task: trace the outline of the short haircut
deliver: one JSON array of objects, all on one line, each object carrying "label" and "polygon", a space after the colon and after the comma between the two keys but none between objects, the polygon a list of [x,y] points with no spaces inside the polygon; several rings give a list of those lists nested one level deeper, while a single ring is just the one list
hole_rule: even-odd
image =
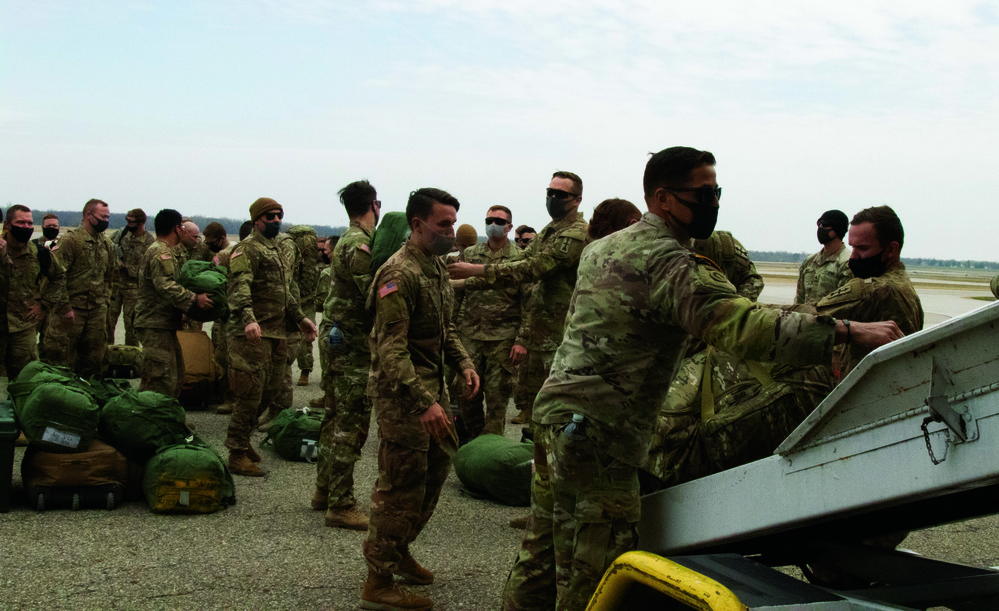
[{"label": "short haircut", "polygon": [[497,209],[506,213],[511,223],[512,223],[512,211],[508,207],[501,205],[493,205],[488,209],[487,213]]},{"label": "short haircut", "polygon": [[182,220],[182,216],[179,211],[172,209],[163,209],[156,214],[154,221],[155,234],[159,237],[163,237],[169,235],[175,228],[181,224]]},{"label": "short haircut", "polygon": [[893,242],[898,242],[900,252],[904,242],[904,230],[900,219],[890,206],[883,205],[864,209],[855,214],[850,224],[855,225],[868,222],[872,224],[879,244],[883,248]]},{"label": "short haircut", "polygon": [[438,203],[452,207],[458,212],[460,204],[457,199],[442,189],[434,188],[422,188],[415,191],[411,192],[407,203],[406,212],[407,223],[412,229],[414,217],[425,221],[433,212],[434,203]]},{"label": "short haircut", "polygon": [[253,221],[247,220],[242,223],[238,231],[240,241],[244,240],[248,236],[249,236],[253,229]]},{"label": "short haircut", "polygon": [[594,210],[593,215],[588,227],[588,236],[595,241],[630,225],[631,221],[640,219],[642,215],[639,209],[632,202],[622,199],[614,198],[602,201]]},{"label": "short haircut", "polygon": [[6,217],[9,221],[11,218],[13,213],[18,212],[26,212],[31,213],[31,209],[23,205],[18,204],[14,204],[7,208]]},{"label": "short haircut", "polygon": [[573,193],[578,196],[581,196],[583,192],[583,184],[581,179],[577,174],[566,171],[557,171],[553,173],[552,178],[559,178],[568,179],[573,182],[575,189]]},{"label": "short haircut", "polygon": [[341,189],[338,193],[339,199],[344,206],[348,216],[352,219],[362,216],[367,213],[377,196],[375,188],[365,179],[353,182]]},{"label": "short haircut", "polygon": [[58,221],[59,217],[55,214],[50,212],[44,215],[42,221],[44,222],[45,220],[54,219]]},{"label": "short haircut", "polygon": [[707,165],[715,165],[716,161],[712,153],[688,147],[671,147],[653,154],[646,165],[643,182],[644,192],[646,199],[651,198],[658,188],[680,188],[688,181],[691,173],[694,169]]},{"label": "short haircut", "polygon": [[107,203],[101,200],[95,198],[87,201],[83,209],[83,215],[91,213],[99,206],[103,206],[107,207],[109,205]]},{"label": "short haircut", "polygon": [[147,219],[146,213],[140,208],[130,210],[126,213],[126,217],[132,217],[136,222],[144,224]]},{"label": "short haircut", "polygon": [[205,238],[213,241],[226,236],[227,232],[223,225],[217,222],[210,222],[205,228],[202,233]]},{"label": "short haircut", "polygon": [[532,233],[536,234],[538,232],[534,228],[526,225],[522,225],[518,230],[516,235],[519,237],[526,233]]}]

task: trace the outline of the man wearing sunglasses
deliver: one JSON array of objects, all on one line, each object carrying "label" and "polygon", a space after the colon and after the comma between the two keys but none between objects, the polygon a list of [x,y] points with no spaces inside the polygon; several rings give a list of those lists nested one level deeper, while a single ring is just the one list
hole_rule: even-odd
[{"label": "man wearing sunglasses", "polygon": [[515,242],[519,249],[526,249],[536,237],[537,233],[534,228],[526,225],[522,225],[517,228]]},{"label": "man wearing sunglasses", "polygon": [[[520,329],[522,293],[520,284],[512,283],[501,287],[492,286],[485,290],[470,290],[465,293],[458,319],[459,337],[480,376],[483,392],[470,399],[462,395],[457,397],[466,430],[474,438],[481,434],[503,434],[505,426],[506,406],[513,392],[513,343]],[[488,209],[485,224],[487,242],[468,247],[459,260],[475,264],[497,264],[520,260],[522,253],[507,237],[512,227],[512,212],[506,206],[496,205]]]},{"label": "man wearing sunglasses", "polygon": [[741,297],[714,263],[689,251],[690,238],[705,239],[711,234],[717,217],[720,193],[711,152],[676,146],[653,155],[645,168],[644,189],[648,212],[637,223],[593,243],[584,252],[563,339],[548,378],[535,401],[536,455],[544,456],[548,482],[536,477],[532,484],[532,515],[523,544],[504,591],[503,610],[556,608],[582,611],[611,561],[637,544],[635,527],[640,517],[638,470],[647,460],[649,443],[659,411],[690,338],[695,336],[722,350],[752,360],[823,364],[829,363],[833,344],[851,341],[870,348],[903,336],[894,322],[853,324],[852,329],[843,321],[767,308]]},{"label": "man wearing sunglasses", "polygon": [[155,239],[145,226],[147,217],[142,209],[137,208],[126,212],[126,227],[119,231],[112,240],[115,244],[119,259],[119,289],[113,297],[109,309],[108,336],[109,344],[114,344],[119,315],[123,315],[125,330],[124,344],[128,346],[140,346],[134,324],[138,294],[138,274],[143,255]]},{"label": "man wearing sunglasses", "polygon": [[556,349],[561,341],[580,256],[587,239],[587,224],[578,210],[582,197],[582,182],[579,176],[571,172],[557,171],[553,175],[546,193],[546,207],[552,220],[524,252],[520,260],[498,263],[477,264],[461,262],[449,265],[448,270],[452,279],[466,279],[465,288],[471,290],[501,286],[508,283],[535,285],[522,313],[529,336],[515,338],[511,359],[515,366],[526,359],[527,370],[523,392],[517,392],[528,401],[513,423],[529,423],[532,401],[548,374]]},{"label": "man wearing sunglasses", "polygon": [[316,337],[316,327],[304,314],[291,288],[292,272],[275,239],[280,231],[284,208],[272,198],[259,198],[248,208],[254,231],[233,248],[229,265],[231,273],[227,293],[230,311],[229,326],[229,384],[235,395],[235,402],[224,445],[229,449],[229,468],[232,473],[245,476],[262,476],[266,473],[257,464],[262,459],[250,443],[251,434],[258,424],[258,419],[280,396],[288,362],[287,324],[294,324],[309,341]]},{"label": "man wearing sunglasses", "polygon": [[850,251],[845,245],[843,241],[847,234],[848,220],[846,214],[839,210],[829,210],[819,217],[817,223],[817,238],[822,247],[820,251],[809,256],[800,267],[795,300],[794,305],[817,302],[853,278],[849,268]]}]

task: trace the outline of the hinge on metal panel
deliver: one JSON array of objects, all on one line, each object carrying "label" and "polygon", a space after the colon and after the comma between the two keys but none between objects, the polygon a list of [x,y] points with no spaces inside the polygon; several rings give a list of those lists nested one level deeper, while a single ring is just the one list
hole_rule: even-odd
[{"label": "hinge on metal panel", "polygon": [[[931,375],[929,396],[924,400],[929,410],[930,416],[923,421],[922,428],[923,434],[931,460],[935,464],[939,464],[946,459],[947,447],[958,443],[974,441],[978,438],[978,431],[977,424],[972,417],[966,404],[952,403],[948,396],[947,391],[951,385],[946,373],[946,369],[943,363],[939,363],[931,357]],[[939,461],[935,457],[930,443],[929,432],[926,426],[931,422],[942,422],[947,426],[946,433],[946,442],[944,456]]]}]

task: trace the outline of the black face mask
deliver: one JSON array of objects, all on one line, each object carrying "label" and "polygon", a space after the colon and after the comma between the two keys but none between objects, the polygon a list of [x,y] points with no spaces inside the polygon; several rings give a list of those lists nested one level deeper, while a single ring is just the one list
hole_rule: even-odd
[{"label": "black face mask", "polygon": [[272,239],[277,236],[280,231],[281,225],[282,224],[280,220],[272,222],[265,222],[263,230],[261,232],[265,238]]},{"label": "black face mask", "polygon": [[44,227],[43,230],[43,235],[46,239],[51,240],[55,239],[59,235],[59,231],[60,231],[58,227]]},{"label": "black face mask", "polygon": [[216,253],[220,252],[226,245],[224,241],[220,240],[215,242],[209,243],[205,242],[211,252]]},{"label": "black face mask", "polygon": [[321,258],[324,264],[330,264],[331,260],[327,252],[322,252],[321,254]]},{"label": "black face mask", "polygon": [[34,231],[33,227],[23,227],[11,226],[9,230],[12,237],[19,242],[26,243],[30,240]]},{"label": "black face mask", "polygon": [[566,204],[568,200],[561,199],[554,197],[546,197],[546,207],[549,214],[553,219],[558,220],[563,218],[567,215]]},{"label": "black face mask", "polygon": [[836,238],[830,236],[829,234],[831,230],[830,228],[820,226],[817,230],[817,237],[820,244],[825,245],[832,241],[832,240]]},{"label": "black face mask", "polygon": [[881,259],[885,251],[883,249],[880,253],[868,257],[860,258],[850,258],[848,264],[850,269],[855,278],[866,279],[883,275],[887,266],[887,261]]},{"label": "black face mask", "polygon": [[674,220],[686,230],[692,238],[700,240],[709,238],[713,231],[717,221],[719,206],[713,206],[703,205],[695,202],[682,199],[674,195],[675,200],[691,211],[692,219],[690,223],[684,223],[680,221],[673,215]]},{"label": "black face mask", "polygon": [[125,230],[130,233],[134,233],[138,230],[138,226],[126,225]]},{"label": "black face mask", "polygon": [[108,228],[109,224],[109,220],[104,220],[96,219],[96,223],[93,225],[94,229],[97,233],[102,233]]}]

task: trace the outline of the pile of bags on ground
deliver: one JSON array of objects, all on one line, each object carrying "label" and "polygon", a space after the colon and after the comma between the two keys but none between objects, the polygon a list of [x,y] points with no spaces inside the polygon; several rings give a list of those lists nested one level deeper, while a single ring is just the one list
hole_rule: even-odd
[{"label": "pile of bags on ground", "polygon": [[99,507],[112,509],[125,500],[145,499],[154,513],[212,513],[235,503],[233,479],[220,455],[209,445],[191,433],[186,424],[186,413],[177,400],[151,391],[138,392],[125,382],[95,377],[85,381],[67,369],[33,361],[7,386],[18,427],[29,441],[21,466],[22,479],[30,504],[38,509]]}]

